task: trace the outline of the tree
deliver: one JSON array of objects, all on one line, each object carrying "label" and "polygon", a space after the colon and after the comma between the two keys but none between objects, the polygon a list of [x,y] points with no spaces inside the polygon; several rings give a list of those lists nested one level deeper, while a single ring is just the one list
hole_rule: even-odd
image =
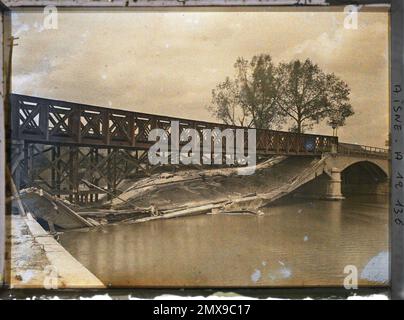
[{"label": "tree", "polygon": [[225,81],[217,85],[216,89],[212,89],[212,102],[209,108],[216,118],[222,120],[225,124],[245,126],[248,126],[248,111],[241,102],[240,95],[240,88],[238,80],[231,81],[228,76]]},{"label": "tree", "polygon": [[217,86],[212,92],[212,101],[209,108],[214,115],[219,119],[228,124],[237,124],[249,127],[262,128],[268,128],[279,127],[282,120],[281,114],[278,112],[277,103],[280,84],[276,74],[276,68],[273,64],[270,55],[260,55],[254,57],[249,61],[239,57],[234,65],[235,71],[234,81],[228,78]]},{"label": "tree", "polygon": [[346,83],[338,78],[334,73],[326,74],[315,64],[309,58],[303,62],[299,60],[295,60],[288,63],[280,63],[278,70],[278,74],[281,84],[278,106],[285,118],[294,122],[290,130],[296,132],[300,133],[312,128],[313,124],[325,119],[327,119],[329,124],[334,128],[345,124],[345,119],[354,114],[352,107],[349,102],[350,89]]},{"label": "tree", "polygon": [[269,54],[263,54],[253,57],[250,61],[239,57],[234,65],[236,71],[234,80],[227,78],[212,91],[212,101],[209,108],[216,117],[226,123],[258,128],[278,129],[285,123],[293,125],[288,130],[301,133],[311,129],[313,124],[325,120],[336,131],[338,127],[344,126],[346,118],[354,114],[349,98],[350,90],[347,84],[332,73],[325,73],[308,58],[303,63],[299,60],[293,60],[288,63],[281,63],[275,66]]},{"label": "tree", "polygon": [[337,136],[338,128],[344,126],[346,121],[346,118],[354,114],[351,105],[347,104],[342,104],[336,107],[336,109],[332,110],[330,114],[328,119],[327,124],[332,127],[333,131],[333,135]]}]

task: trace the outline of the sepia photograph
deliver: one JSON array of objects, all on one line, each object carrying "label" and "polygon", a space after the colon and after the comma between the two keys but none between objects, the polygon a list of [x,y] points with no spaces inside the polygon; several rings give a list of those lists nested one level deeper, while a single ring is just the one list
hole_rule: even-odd
[{"label": "sepia photograph", "polygon": [[8,77],[4,78],[6,97],[5,127],[6,141],[6,284],[14,289],[191,288],[271,288],[330,287],[350,289],[388,287],[390,283],[390,240],[389,225],[391,173],[390,92],[390,12],[388,6],[347,6],[318,7],[237,7],[90,9],[49,6],[42,8],[18,8],[8,15],[10,32],[4,56]]}]

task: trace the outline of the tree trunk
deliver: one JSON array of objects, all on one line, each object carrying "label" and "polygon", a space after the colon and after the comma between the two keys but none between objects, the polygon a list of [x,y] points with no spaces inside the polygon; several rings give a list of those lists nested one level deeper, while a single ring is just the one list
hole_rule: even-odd
[{"label": "tree trunk", "polygon": [[301,122],[303,121],[299,120],[297,122],[297,131],[298,133],[302,133],[302,128],[301,124],[303,124]]},{"label": "tree trunk", "polygon": [[299,134],[302,133],[302,118],[301,109],[300,107],[296,108],[298,109],[297,116],[297,131]]}]

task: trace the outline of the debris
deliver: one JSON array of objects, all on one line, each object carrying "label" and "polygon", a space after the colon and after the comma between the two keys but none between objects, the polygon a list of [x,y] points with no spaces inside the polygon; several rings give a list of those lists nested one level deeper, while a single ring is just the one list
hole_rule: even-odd
[{"label": "debris", "polygon": [[[259,216],[264,214],[260,209],[269,203],[291,192],[311,179],[313,175],[322,172],[324,159],[318,160],[307,160],[302,171],[300,161],[298,166],[293,159],[289,160],[284,157],[276,157],[256,165],[257,175],[253,177],[242,177],[235,174],[237,168],[183,171],[173,174],[164,172],[132,183],[130,187],[118,196],[114,195],[108,209],[105,204],[103,209],[93,209],[86,211],[82,208],[73,206],[58,198],[52,196],[41,189],[32,188],[23,190],[21,198],[36,218],[42,218],[52,225],[65,229],[72,229],[119,223],[137,223],[160,219],[166,219],[201,214],[249,214]],[[280,170],[289,170],[287,174],[280,179],[273,170],[266,170],[275,165],[280,166]],[[251,187],[247,186],[246,179],[251,179]],[[88,186],[94,186],[89,181],[83,180]],[[290,171],[289,166],[297,169]],[[124,185],[129,185],[127,180]]]},{"label": "debris", "polygon": [[[178,186],[183,186],[186,184],[202,181],[205,185],[207,182],[209,187],[220,186],[222,185],[215,180],[230,178],[231,177],[243,177],[238,175],[238,168],[218,168],[220,169],[197,170],[187,170],[181,171],[175,174],[171,174],[161,173],[150,176],[134,183],[120,194],[118,198],[113,199],[112,206],[123,206],[122,202],[127,204],[149,195],[157,190],[164,190],[164,187],[175,188]],[[281,162],[288,157],[278,156],[257,164],[256,169],[257,171],[267,169]]]},{"label": "debris", "polygon": [[19,192],[18,192],[12,176],[11,177],[10,171],[8,167],[6,167],[6,172],[7,176],[10,181],[10,183],[12,191],[13,196],[13,200],[16,200],[18,211],[21,216],[25,216],[26,214],[25,210],[20,198]]},{"label": "debris", "polygon": [[220,212],[221,211],[217,208],[213,208],[210,213],[207,214],[213,214],[211,215],[215,214],[219,214]]},{"label": "debris", "polygon": [[109,191],[99,187],[86,180],[82,179],[80,180],[85,183],[87,185],[91,187],[95,188],[99,190],[107,193],[113,196],[113,197],[118,199],[126,203],[128,203],[127,201],[121,198],[115,194]]},{"label": "debris", "polygon": [[156,206],[152,205],[149,208],[151,216],[159,216],[160,214]]},{"label": "debris", "polygon": [[173,177],[174,177],[174,174],[168,173],[164,173],[160,174],[160,177],[166,179]]},{"label": "debris", "polygon": [[25,207],[27,207],[35,218],[40,218],[57,226],[63,229],[69,229],[94,226],[93,224],[79,215],[65,204],[62,200],[56,198],[41,189],[32,188],[21,190],[20,197]]},{"label": "debris", "polygon": [[87,218],[87,222],[88,221],[94,225],[94,226],[98,226],[102,224],[97,221],[91,218]]},{"label": "debris", "polygon": [[255,215],[260,216],[258,215],[263,215],[263,212],[259,210],[255,211],[251,210],[238,210],[236,211],[222,211],[221,213],[225,214],[236,215]]}]

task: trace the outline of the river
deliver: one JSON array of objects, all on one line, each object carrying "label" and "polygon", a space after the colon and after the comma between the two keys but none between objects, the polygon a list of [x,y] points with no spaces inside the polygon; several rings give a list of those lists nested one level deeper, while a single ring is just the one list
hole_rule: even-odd
[{"label": "river", "polygon": [[388,196],[353,196],[341,201],[306,200],[287,198],[276,205],[265,208],[265,215],[231,215],[227,214],[205,215],[151,221],[144,223],[103,226],[89,231],[70,231],[61,235],[60,242],[72,255],[106,284],[118,287],[147,286],[213,286],[217,287],[238,286],[343,286],[345,266],[351,265],[357,268],[360,285],[386,285],[388,281],[388,257],[389,247],[388,224]]}]

